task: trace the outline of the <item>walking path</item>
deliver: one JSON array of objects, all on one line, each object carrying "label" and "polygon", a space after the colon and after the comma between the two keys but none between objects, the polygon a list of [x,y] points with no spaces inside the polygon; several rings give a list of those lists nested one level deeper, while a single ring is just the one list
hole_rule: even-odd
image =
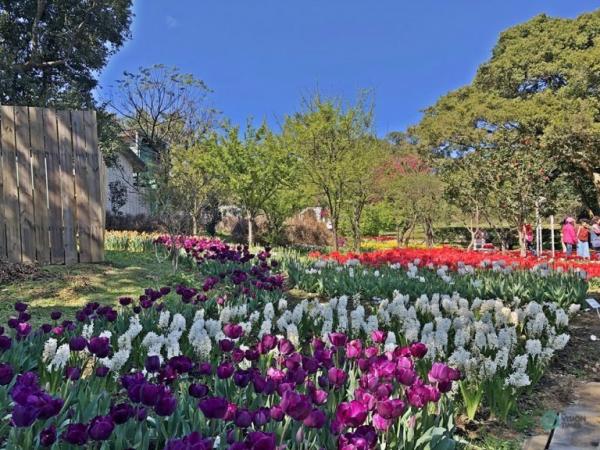
[{"label": "walking path", "polygon": [[[554,450],[600,450],[600,382],[588,382],[575,390],[575,402],[560,413],[560,425],[555,430],[549,449]],[[544,450],[548,437],[549,436],[536,436],[526,442],[523,450]]]}]

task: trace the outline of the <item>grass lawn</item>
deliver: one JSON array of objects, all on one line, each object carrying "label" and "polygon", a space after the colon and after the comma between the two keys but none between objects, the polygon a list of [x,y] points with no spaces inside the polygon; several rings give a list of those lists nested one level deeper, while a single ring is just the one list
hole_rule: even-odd
[{"label": "grass lawn", "polygon": [[192,284],[197,277],[197,272],[187,265],[181,264],[175,275],[169,261],[159,262],[153,253],[135,253],[119,251],[107,251],[105,263],[83,264],[68,266],[49,266],[41,268],[34,274],[24,279],[0,285],[0,323],[4,323],[9,316],[14,313],[13,305],[17,301],[29,303],[34,325],[44,322],[52,310],[62,310],[67,318],[72,318],[77,310],[87,303],[94,301],[111,304],[116,303],[121,296],[139,296],[146,287],[158,287],[180,283]]}]

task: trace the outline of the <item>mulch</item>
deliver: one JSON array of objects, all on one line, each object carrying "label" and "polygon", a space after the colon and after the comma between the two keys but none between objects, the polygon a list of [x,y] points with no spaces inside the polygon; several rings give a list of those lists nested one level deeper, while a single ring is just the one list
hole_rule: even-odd
[{"label": "mulch", "polygon": [[43,277],[44,274],[38,265],[31,264],[11,263],[0,261],[0,285],[8,284],[19,281],[35,279]]}]

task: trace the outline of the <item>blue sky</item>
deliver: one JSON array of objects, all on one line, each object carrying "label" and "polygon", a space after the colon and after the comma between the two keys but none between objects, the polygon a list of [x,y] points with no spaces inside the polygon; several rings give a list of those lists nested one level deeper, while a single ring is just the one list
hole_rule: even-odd
[{"label": "blue sky", "polygon": [[212,90],[211,103],[235,123],[243,124],[250,115],[257,121],[265,119],[274,126],[286,115],[300,109],[301,98],[318,90],[324,94],[354,100],[361,89],[371,89],[374,95],[377,131],[380,135],[403,129],[419,120],[421,110],[435,102],[439,96],[470,82],[479,64],[486,60],[501,31],[541,13],[562,17],[573,17],[600,7],[599,0],[265,0],[135,0],[133,37],[119,53],[113,57],[101,76],[101,86],[109,86],[125,71],[158,63],[173,65],[205,81]]}]

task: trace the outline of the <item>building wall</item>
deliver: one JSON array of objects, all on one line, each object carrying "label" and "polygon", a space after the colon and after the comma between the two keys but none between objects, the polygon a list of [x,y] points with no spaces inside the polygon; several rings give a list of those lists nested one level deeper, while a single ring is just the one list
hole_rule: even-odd
[{"label": "building wall", "polygon": [[111,182],[116,181],[120,181],[127,189],[127,197],[125,205],[118,210],[123,214],[128,215],[145,215],[149,213],[148,208],[141,194],[133,187],[135,179],[132,164],[122,155],[118,155],[118,167],[107,167],[107,184],[105,187],[107,194],[107,212],[112,212],[111,206],[110,191],[109,187]]}]

